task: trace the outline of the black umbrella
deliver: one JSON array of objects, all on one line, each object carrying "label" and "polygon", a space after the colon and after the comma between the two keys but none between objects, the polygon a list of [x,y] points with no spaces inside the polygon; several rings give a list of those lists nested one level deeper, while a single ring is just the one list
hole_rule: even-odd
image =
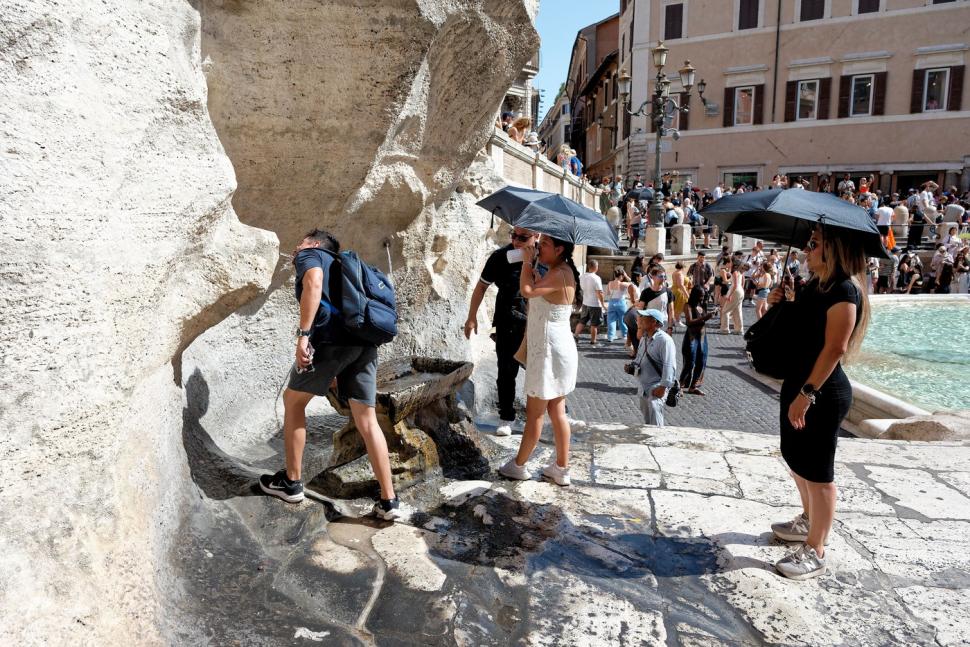
[{"label": "black umbrella", "polygon": [[655,197],[655,193],[652,187],[641,187],[641,188],[632,190],[624,197],[632,197],[638,201],[645,201],[652,202]]},{"label": "black umbrella", "polygon": [[817,224],[827,229],[837,229],[840,235],[855,241],[871,257],[892,258],[884,246],[878,229],[866,211],[831,194],[798,189],[779,190],[773,189],[725,196],[701,210],[703,216],[726,232],[748,236],[798,248],[805,246]]},{"label": "black umbrella", "polygon": [[618,236],[602,214],[579,204],[559,194],[511,186],[507,186],[481,200],[477,204],[512,225],[549,235],[555,238],[577,244],[619,249]]}]

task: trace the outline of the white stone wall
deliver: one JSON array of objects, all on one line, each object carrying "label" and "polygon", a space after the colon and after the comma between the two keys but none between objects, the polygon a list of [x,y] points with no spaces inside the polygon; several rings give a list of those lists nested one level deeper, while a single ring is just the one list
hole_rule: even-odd
[{"label": "white stone wall", "polygon": [[67,1],[56,3],[0,1],[0,178],[0,367],[0,537],[0,642],[7,644],[104,644],[116,641],[158,643],[156,612],[173,584],[165,553],[191,488],[181,447],[182,412],[177,373],[181,351],[200,333],[267,287],[278,252],[275,235],[239,224],[230,204],[236,178],[209,118],[199,50],[199,16],[188,3]]},{"label": "white stone wall", "polygon": [[288,266],[277,261],[277,234],[287,250],[305,229],[324,225],[383,268],[384,240],[389,240],[403,315],[401,340],[384,352],[476,353],[457,343],[478,264],[490,247],[487,217],[472,206],[475,197],[496,188],[494,177],[466,172],[490,135],[494,110],[510,81],[539,45],[532,23],[535,1],[462,3],[428,0],[370,5],[205,1],[197,3],[0,0],[0,178],[0,321],[0,429],[0,537],[0,638],[4,643],[55,644],[158,643],[167,599],[181,594],[169,548],[190,500],[199,495],[185,455],[185,419],[204,415],[222,452],[235,452],[276,431],[274,394],[291,352],[295,310]]}]

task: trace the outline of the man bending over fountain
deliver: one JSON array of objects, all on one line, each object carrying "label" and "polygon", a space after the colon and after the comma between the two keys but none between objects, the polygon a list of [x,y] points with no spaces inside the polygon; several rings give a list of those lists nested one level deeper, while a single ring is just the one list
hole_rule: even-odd
[{"label": "man bending over fountain", "polygon": [[375,515],[388,521],[401,518],[400,506],[394,492],[387,445],[375,413],[376,393],[377,347],[364,344],[347,333],[335,311],[321,314],[321,325],[315,325],[323,294],[323,284],[332,280],[339,285],[339,274],[333,271],[335,259],[323,250],[339,254],[340,244],[328,231],[315,229],[305,235],[294,251],[293,262],[296,268],[295,292],[300,306],[299,324],[296,335],[295,364],[290,373],[288,385],[283,394],[284,408],[284,442],[286,467],[275,474],[260,476],[259,486],[265,493],[291,503],[301,502],[304,498],[302,479],[302,457],[306,439],[306,407],[314,396],[326,396],[332,384],[336,382],[340,397],[348,400],[356,428],[361,433],[373,471],[381,489],[380,499],[374,506]]}]

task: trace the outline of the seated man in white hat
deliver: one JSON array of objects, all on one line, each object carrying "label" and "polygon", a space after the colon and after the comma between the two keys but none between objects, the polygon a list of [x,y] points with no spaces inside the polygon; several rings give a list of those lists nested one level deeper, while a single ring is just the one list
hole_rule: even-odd
[{"label": "seated man in white hat", "polygon": [[668,390],[674,386],[677,378],[676,351],[673,339],[663,330],[668,316],[662,311],[655,309],[637,310],[637,325],[642,334],[636,358],[633,363],[639,375],[639,385],[638,393],[645,424],[664,427],[664,408]]}]

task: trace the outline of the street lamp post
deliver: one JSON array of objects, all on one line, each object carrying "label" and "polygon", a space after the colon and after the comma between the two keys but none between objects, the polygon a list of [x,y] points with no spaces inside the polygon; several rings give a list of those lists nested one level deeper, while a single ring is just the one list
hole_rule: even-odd
[{"label": "street lamp post", "polygon": [[[678,131],[666,127],[667,119],[678,112],[687,113],[689,109],[688,102],[695,78],[695,69],[688,60],[679,71],[681,84],[686,93],[685,105],[679,106],[669,99],[671,82],[664,72],[669,50],[661,41],[651,52],[653,64],[657,71],[653,95],[643,102],[637,110],[630,110],[629,101],[632,78],[625,68],[621,70],[618,80],[621,103],[628,114],[635,116],[647,116],[655,129],[656,135],[654,186],[654,201],[651,207],[651,224],[663,226],[663,196],[661,192],[662,177],[661,166],[661,138],[670,131],[679,138]],[[651,109],[649,113],[645,112],[649,105]]]}]

